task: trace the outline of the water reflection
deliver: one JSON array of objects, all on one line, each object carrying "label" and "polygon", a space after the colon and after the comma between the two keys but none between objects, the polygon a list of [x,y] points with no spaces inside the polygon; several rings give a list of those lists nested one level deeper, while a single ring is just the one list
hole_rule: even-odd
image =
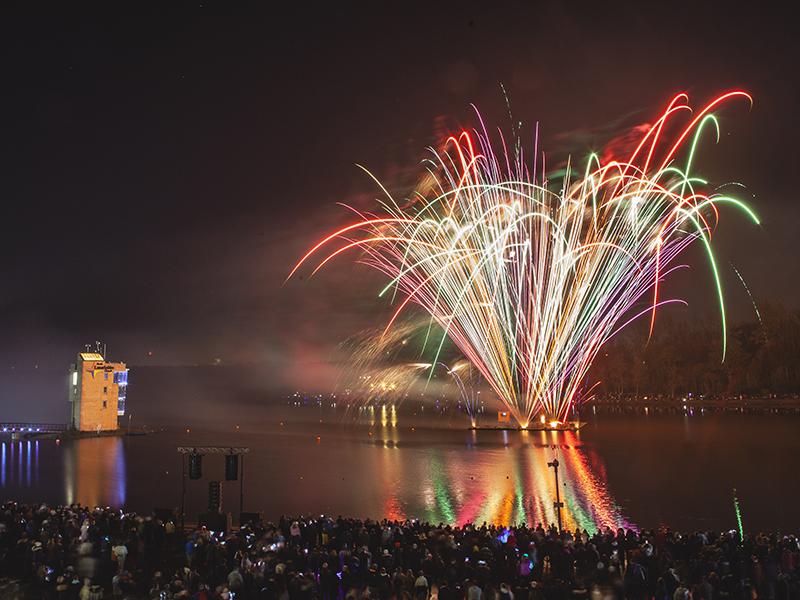
[{"label": "water reflection", "polygon": [[[47,439],[0,441],[0,484],[5,498],[13,498],[23,501],[42,501],[45,497],[54,498],[57,502],[78,503],[94,506],[98,505],[123,506],[126,501],[126,463],[123,441],[117,436],[59,442]],[[54,489],[50,482],[58,487],[57,495],[53,496]],[[38,488],[45,481],[45,491]],[[40,462],[40,452],[44,456]]]},{"label": "water reflection", "polygon": [[31,469],[32,465],[31,454],[31,447],[32,443],[29,439],[25,444],[26,452],[26,458],[25,462],[26,466],[26,479],[27,485],[31,485]]},{"label": "water reflection", "polygon": [[67,503],[78,503],[89,506],[124,506],[126,499],[126,471],[124,445],[120,437],[102,437],[77,440],[63,446],[64,476],[64,495]]},{"label": "water reflection", "polygon": [[[581,445],[579,435],[574,432],[548,433],[520,433],[520,439],[514,439],[515,433],[502,432],[502,448],[476,447],[474,435],[466,450],[436,446],[421,450],[424,456],[420,470],[414,474],[400,457],[397,448],[385,450],[382,466],[383,509],[387,517],[401,519],[417,517],[429,521],[461,524],[486,522],[501,525],[514,523],[543,524],[555,523],[557,519],[554,504],[556,494],[553,470],[547,463],[558,457],[563,524],[570,529],[578,527],[593,531],[602,526],[636,528],[624,516],[609,492],[604,463],[594,449]],[[408,494],[408,487],[397,485],[408,477],[415,478],[420,490],[415,497]]]},{"label": "water reflection", "polygon": [[15,440],[8,442],[4,441],[0,442],[0,487],[12,486],[27,487],[37,484],[39,479],[38,470],[39,440],[34,440],[19,441]]},{"label": "water reflection", "polygon": [[[376,426],[365,435],[363,430],[342,432],[341,442],[330,456],[320,456],[315,477],[331,492],[327,503],[305,501],[307,494],[290,481],[276,489],[265,485],[264,476],[253,470],[249,492],[252,503],[271,517],[299,504],[300,510],[327,511],[401,520],[412,518],[455,524],[470,522],[547,524],[556,522],[554,475],[547,463],[558,457],[563,525],[569,528],[632,527],[609,491],[605,463],[593,444],[582,443],[579,432],[442,432],[395,425],[392,407],[387,405],[385,426],[381,415],[376,415]],[[5,442],[0,445],[0,486],[5,497],[29,501],[77,502],[87,505],[109,505],[140,510],[163,502],[163,490],[147,479],[136,480],[133,497],[128,497],[126,486],[128,475],[150,471],[140,466],[159,460],[164,447],[149,439],[126,456],[125,441],[116,437],[64,440],[59,446],[54,440]],[[305,436],[297,436],[298,445],[291,445],[291,436],[276,444],[271,436],[251,437],[256,458],[271,450],[290,469],[304,464]],[[354,483],[363,493],[353,498]],[[163,443],[172,449],[173,439]]]},{"label": "water reflection", "polygon": [[[382,452],[379,472],[380,484],[380,490],[400,490],[406,477],[400,449],[396,445],[393,439],[390,444],[384,444],[386,450]],[[387,518],[393,520],[404,520],[404,503],[397,493],[389,493],[384,495],[382,506],[382,513]]]}]

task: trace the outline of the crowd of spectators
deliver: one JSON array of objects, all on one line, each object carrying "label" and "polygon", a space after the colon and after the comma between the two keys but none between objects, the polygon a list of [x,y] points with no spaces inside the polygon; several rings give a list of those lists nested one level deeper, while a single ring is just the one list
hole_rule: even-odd
[{"label": "crowd of spectators", "polygon": [[794,535],[768,534],[748,535],[741,539],[737,531],[680,533],[664,529],[644,531],[602,529],[598,531],[558,531],[553,527],[503,527],[485,524],[456,527],[412,521],[399,522],[332,518],[282,518],[276,523],[253,523],[232,532],[215,532],[202,527],[180,532],[173,522],[110,509],[75,506],[50,507],[7,503],[0,509],[0,598],[25,598],[98,600],[102,598],[324,600],[508,600],[629,598],[635,600],[800,599],[800,544]]}]

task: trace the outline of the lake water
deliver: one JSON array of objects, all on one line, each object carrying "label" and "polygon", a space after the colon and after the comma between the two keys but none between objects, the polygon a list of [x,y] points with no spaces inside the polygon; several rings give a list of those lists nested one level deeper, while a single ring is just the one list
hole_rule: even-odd
[{"label": "lake water", "polygon": [[[564,525],[570,527],[618,526],[728,529],[737,526],[732,495],[736,487],[746,530],[777,529],[800,530],[800,512],[796,509],[800,490],[800,417],[699,415],[691,416],[592,416],[580,432],[523,432],[467,431],[458,419],[427,420],[409,415],[371,415],[356,424],[343,422],[341,411],[275,406],[248,414],[245,423],[237,424],[234,415],[201,425],[187,416],[190,431],[174,426],[168,431],[146,436],[74,440],[2,441],[0,448],[0,498],[24,501],[71,502],[124,507],[140,511],[180,505],[181,461],[177,445],[240,445],[252,448],[244,461],[244,508],[274,518],[282,513],[339,514],[363,517],[413,518],[454,523],[487,521],[497,523],[554,521],[555,482],[547,463],[558,457]],[[205,507],[208,480],[224,478],[222,457],[206,456],[202,481],[188,481],[188,515],[192,518]],[[236,515],[239,507],[239,482],[224,483],[223,506]],[[444,428],[425,427],[432,422]]]}]

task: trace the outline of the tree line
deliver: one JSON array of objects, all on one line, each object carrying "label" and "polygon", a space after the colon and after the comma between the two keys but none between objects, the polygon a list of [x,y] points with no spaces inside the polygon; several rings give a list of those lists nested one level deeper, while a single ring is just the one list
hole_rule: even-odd
[{"label": "tree line", "polygon": [[671,397],[702,394],[712,396],[739,395],[794,394],[800,392],[800,309],[793,310],[777,305],[763,305],[754,321],[737,323],[728,327],[726,358],[722,361],[722,332],[718,320],[687,322],[659,314],[653,335],[648,341],[649,320],[644,318],[621,332],[606,344],[595,361],[587,381],[601,381],[594,393],[603,396],[628,396],[661,395]]}]

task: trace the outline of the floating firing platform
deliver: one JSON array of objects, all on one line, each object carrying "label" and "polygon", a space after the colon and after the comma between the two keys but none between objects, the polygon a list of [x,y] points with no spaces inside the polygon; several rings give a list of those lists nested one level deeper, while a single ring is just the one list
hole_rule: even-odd
[{"label": "floating firing platform", "polygon": [[582,428],[587,423],[578,421],[567,422],[555,424],[549,423],[533,423],[526,428],[518,426],[504,425],[482,426],[473,426],[468,429],[478,431],[576,431]]}]

